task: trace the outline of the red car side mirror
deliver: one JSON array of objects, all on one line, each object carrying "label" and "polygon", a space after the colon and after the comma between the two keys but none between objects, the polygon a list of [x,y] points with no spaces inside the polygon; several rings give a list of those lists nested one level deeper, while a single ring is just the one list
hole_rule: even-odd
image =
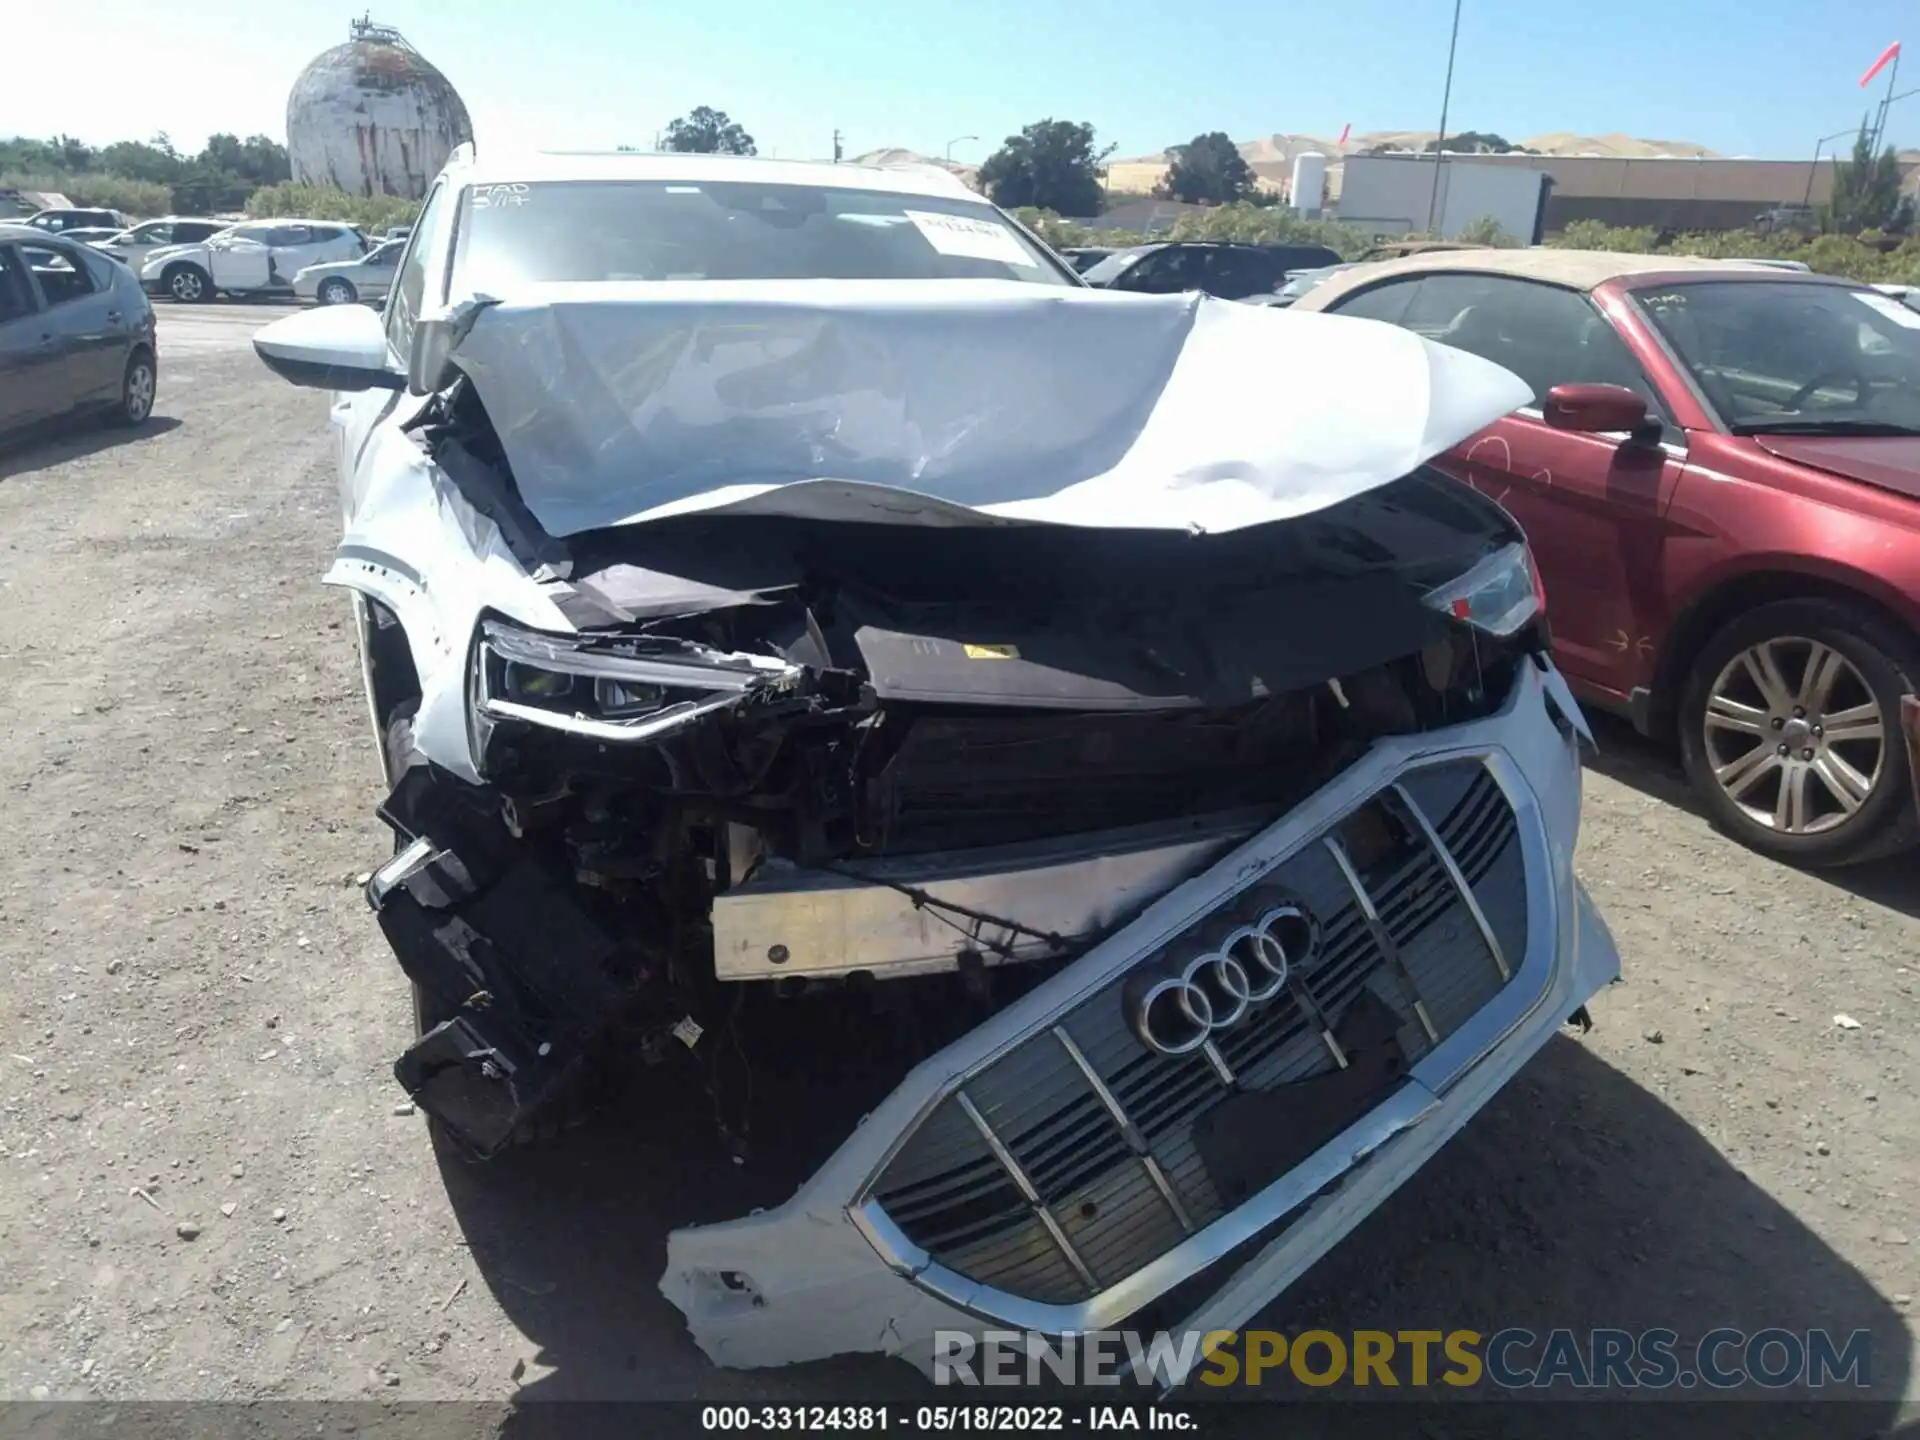
[{"label": "red car side mirror", "polygon": [[1548,392],[1542,407],[1545,424],[1556,429],[1585,433],[1627,432],[1635,435],[1647,429],[1649,421],[1647,403],[1642,396],[1625,387],[1606,384],[1571,383],[1553,386]]}]

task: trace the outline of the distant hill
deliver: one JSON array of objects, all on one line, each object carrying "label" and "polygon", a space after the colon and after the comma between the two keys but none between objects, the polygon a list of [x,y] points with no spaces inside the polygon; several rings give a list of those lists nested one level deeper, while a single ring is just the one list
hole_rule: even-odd
[{"label": "distant hill", "polygon": [[927,156],[903,147],[885,147],[848,158],[850,163],[882,167],[931,166],[949,171],[968,185],[973,185],[979,167]]},{"label": "distant hill", "polygon": [[[1280,133],[1236,144],[1240,152],[1261,179],[1278,182],[1289,176],[1293,159],[1303,152],[1317,152],[1336,159],[1382,146],[1400,150],[1420,150],[1435,139],[1435,130],[1367,132],[1350,136],[1344,145],[1330,138],[1302,134]],[[1619,134],[1588,136],[1564,132],[1552,132],[1514,142],[1522,147],[1553,155],[1600,155],[1626,158],[1677,157],[1718,158],[1715,151],[1691,142],[1645,139]],[[1109,162],[1108,189],[1119,192],[1147,193],[1161,180],[1169,161],[1166,151],[1159,154]]]},{"label": "distant hill", "polygon": [[[1283,132],[1239,143],[1237,148],[1267,187],[1277,187],[1289,178],[1293,159],[1303,152],[1319,152],[1335,160],[1380,146],[1403,150],[1419,150],[1436,138],[1434,131],[1372,131],[1351,136],[1344,146],[1329,138]],[[1542,154],[1615,156],[1624,158],[1677,157],[1719,158],[1714,150],[1689,142],[1637,138],[1621,134],[1587,136],[1564,132],[1553,132],[1514,142]],[[1165,153],[1111,161],[1107,168],[1109,191],[1126,194],[1149,194],[1163,177],[1169,160]],[[933,157],[902,147],[882,147],[850,158],[851,163],[888,167],[932,166],[949,171],[974,186],[979,167]]]}]

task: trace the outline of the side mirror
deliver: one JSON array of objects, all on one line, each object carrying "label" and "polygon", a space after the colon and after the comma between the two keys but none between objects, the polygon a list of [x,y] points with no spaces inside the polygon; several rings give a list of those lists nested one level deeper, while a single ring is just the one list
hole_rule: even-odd
[{"label": "side mirror", "polygon": [[290,315],[267,325],[253,336],[256,352],[269,369],[296,386],[334,391],[404,388],[407,379],[391,365],[382,317],[363,305],[326,306]]},{"label": "side mirror", "polygon": [[1646,401],[1642,396],[1625,387],[1607,384],[1570,383],[1553,386],[1548,392],[1542,408],[1544,423],[1555,429],[1584,433],[1626,432],[1638,439],[1646,439],[1656,427],[1650,420]]}]

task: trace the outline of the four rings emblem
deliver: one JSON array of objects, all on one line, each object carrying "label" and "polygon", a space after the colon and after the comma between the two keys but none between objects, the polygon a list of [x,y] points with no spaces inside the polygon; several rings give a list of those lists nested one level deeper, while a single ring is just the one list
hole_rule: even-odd
[{"label": "four rings emblem", "polygon": [[1128,1019],[1135,1036],[1150,1050],[1174,1057],[1197,1051],[1216,1034],[1238,1024],[1253,1008],[1277,997],[1286,987],[1293,967],[1301,965],[1318,946],[1320,926],[1313,914],[1297,902],[1286,902],[1269,909],[1253,923],[1234,930],[1216,947],[1179,964],[1153,966],[1133,975],[1124,993]]}]

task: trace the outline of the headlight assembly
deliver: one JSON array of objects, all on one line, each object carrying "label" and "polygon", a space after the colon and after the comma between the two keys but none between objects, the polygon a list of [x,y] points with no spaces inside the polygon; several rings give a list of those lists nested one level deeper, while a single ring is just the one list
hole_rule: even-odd
[{"label": "headlight assembly", "polygon": [[1503,638],[1512,635],[1545,610],[1545,595],[1527,545],[1515,542],[1488,555],[1459,577],[1429,592],[1424,599],[1428,605],[1489,634]]},{"label": "headlight assembly", "polygon": [[526,724],[608,743],[635,744],[654,740],[704,715],[791,687],[803,668],[775,657],[715,651],[688,642],[653,638],[550,635],[487,619],[476,633],[470,659],[468,709],[475,760],[482,762],[494,729],[502,723]]}]

